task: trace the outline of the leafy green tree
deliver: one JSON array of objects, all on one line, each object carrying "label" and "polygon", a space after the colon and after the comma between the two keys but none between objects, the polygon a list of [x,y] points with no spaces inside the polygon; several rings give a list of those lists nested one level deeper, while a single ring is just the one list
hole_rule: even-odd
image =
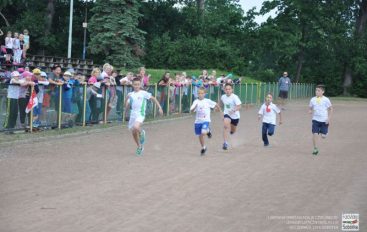
[{"label": "leafy green tree", "polygon": [[94,14],[90,22],[89,30],[91,34],[91,40],[88,47],[93,54],[99,54],[106,58],[106,61],[111,63],[119,67],[135,67],[140,65],[140,59],[144,54],[143,50],[144,42],[144,32],[137,27],[139,18],[141,15],[138,11],[140,4],[138,0],[97,0],[92,10]]}]

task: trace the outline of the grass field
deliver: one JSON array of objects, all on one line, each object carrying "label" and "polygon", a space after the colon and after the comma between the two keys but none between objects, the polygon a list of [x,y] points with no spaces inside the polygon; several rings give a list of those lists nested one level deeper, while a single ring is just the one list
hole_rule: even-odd
[{"label": "grass field", "polygon": [[[167,69],[147,69],[147,74],[151,74],[151,83],[156,83],[161,79],[163,75],[166,71],[170,72],[172,78],[174,78],[175,73],[182,72],[186,72],[188,76],[192,76],[193,75],[197,77],[201,75],[202,71],[203,70],[199,69],[179,70]],[[242,77],[242,83],[254,83],[259,82],[259,81],[247,76],[244,76],[234,75],[234,78]],[[217,77],[222,74],[226,75],[230,73],[229,72],[221,70],[216,69]],[[126,72],[131,71],[135,73],[139,72],[136,70],[123,70],[123,72]],[[211,73],[213,69],[208,69],[209,74]]]}]

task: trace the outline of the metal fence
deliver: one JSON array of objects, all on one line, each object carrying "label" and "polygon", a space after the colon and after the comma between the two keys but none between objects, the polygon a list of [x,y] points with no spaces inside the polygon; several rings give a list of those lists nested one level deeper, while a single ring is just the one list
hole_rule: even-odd
[{"label": "metal fence", "polygon": [[[38,119],[41,128],[47,128],[58,129],[75,126],[86,126],[90,124],[118,121],[125,123],[126,115],[129,115],[124,106],[124,100],[127,94],[132,91],[132,87],[128,86],[102,86],[98,91],[98,96],[91,94],[88,88],[94,87],[85,85],[73,86],[72,91],[71,98],[63,96],[62,86],[49,85],[44,87],[44,96],[41,105],[41,113]],[[197,87],[191,85],[178,87],[172,86],[163,86],[151,85],[145,89],[156,97],[163,109],[165,116],[188,113],[191,104],[196,97]],[[276,102],[278,96],[279,88],[277,83],[247,83],[234,85],[234,93],[239,96],[243,104],[258,105],[264,102],[267,93],[272,93]],[[9,84],[0,84],[0,131],[19,130],[26,128],[32,132],[34,118],[33,111],[27,114],[24,113],[24,102],[28,102],[29,98],[19,100],[18,116],[15,127],[10,129],[4,128],[4,122],[8,113],[7,109],[9,106],[7,96],[7,91]],[[289,99],[311,98],[314,94],[314,84],[294,83],[289,92]],[[208,86],[206,97],[219,103],[220,97],[224,93],[221,86]],[[146,118],[153,119],[158,116],[158,110],[154,103],[148,101],[146,112]]]}]

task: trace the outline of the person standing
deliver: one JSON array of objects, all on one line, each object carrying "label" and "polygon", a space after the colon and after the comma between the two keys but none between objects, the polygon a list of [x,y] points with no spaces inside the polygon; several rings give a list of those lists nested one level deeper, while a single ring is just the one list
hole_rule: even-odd
[{"label": "person standing", "polygon": [[289,77],[287,72],[284,72],[282,77],[280,77],[278,82],[279,90],[279,96],[280,100],[279,104],[282,110],[285,110],[284,106],[285,106],[286,99],[288,98],[288,94],[289,90],[291,87],[291,81]]}]

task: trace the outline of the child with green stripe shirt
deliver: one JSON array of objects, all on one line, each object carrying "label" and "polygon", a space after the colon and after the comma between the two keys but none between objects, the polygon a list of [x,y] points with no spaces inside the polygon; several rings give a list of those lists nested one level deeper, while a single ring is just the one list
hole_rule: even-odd
[{"label": "child with green stripe shirt", "polygon": [[144,121],[146,108],[147,100],[151,100],[155,102],[159,109],[159,112],[162,116],[163,112],[159,103],[155,97],[150,93],[141,89],[141,81],[139,78],[135,78],[132,82],[132,84],[134,91],[128,94],[127,98],[125,100],[125,106],[127,110],[130,106],[130,114],[128,127],[132,132],[134,140],[138,147],[136,151],[136,155],[141,156],[144,148],[143,146],[145,142],[145,131],[141,127]]}]

